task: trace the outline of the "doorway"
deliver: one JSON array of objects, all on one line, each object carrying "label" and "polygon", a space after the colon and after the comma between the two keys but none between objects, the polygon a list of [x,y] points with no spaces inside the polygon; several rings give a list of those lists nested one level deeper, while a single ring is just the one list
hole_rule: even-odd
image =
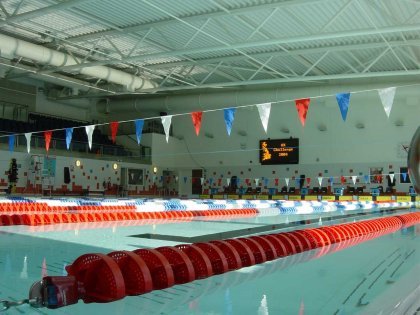
[{"label": "doorway", "polygon": [[192,170],[192,178],[191,183],[192,187],[192,194],[201,194],[202,192],[201,177],[202,179],[203,174],[203,170],[201,169],[194,169],[196,170]]}]

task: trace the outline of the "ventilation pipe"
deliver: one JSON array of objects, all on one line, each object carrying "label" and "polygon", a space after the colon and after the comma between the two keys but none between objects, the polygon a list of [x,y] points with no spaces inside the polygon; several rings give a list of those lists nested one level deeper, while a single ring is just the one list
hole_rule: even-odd
[{"label": "ventilation pipe", "polygon": [[[0,55],[5,58],[10,59],[17,57],[21,57],[30,59],[42,64],[56,66],[56,67],[65,66],[70,66],[80,64],[84,61],[83,60],[64,53],[53,50],[48,48],[11,37],[6,35],[0,34]],[[151,80],[143,79],[137,76],[118,70],[104,66],[94,66],[90,67],[81,67],[77,72],[84,75],[97,78],[116,84],[125,86],[130,91],[135,91],[156,88],[157,84]]]}]

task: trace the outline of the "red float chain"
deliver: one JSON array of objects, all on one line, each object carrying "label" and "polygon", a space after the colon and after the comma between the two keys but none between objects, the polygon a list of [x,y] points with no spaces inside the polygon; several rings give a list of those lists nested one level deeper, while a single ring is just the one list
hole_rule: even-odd
[{"label": "red float chain", "polygon": [[[45,277],[41,282],[45,286],[51,285],[56,293],[61,295],[63,291],[71,293],[72,299],[63,300],[58,298],[52,300],[57,302],[52,304],[49,296],[41,296],[43,306],[54,308],[76,303],[80,299],[87,303],[94,302],[109,302],[121,299],[126,296],[143,294],[155,290],[167,288],[177,284],[185,283],[248,266],[313,249],[322,248],[317,257],[331,252],[331,244],[338,244],[332,250],[335,251],[420,223],[420,212],[351,223],[272,234],[198,243],[187,245],[167,246],[154,249],[139,249],[132,252],[124,251],[117,251],[107,254],[85,254],[76,259],[67,269],[68,277]],[[48,293],[52,290],[43,290]]]}]

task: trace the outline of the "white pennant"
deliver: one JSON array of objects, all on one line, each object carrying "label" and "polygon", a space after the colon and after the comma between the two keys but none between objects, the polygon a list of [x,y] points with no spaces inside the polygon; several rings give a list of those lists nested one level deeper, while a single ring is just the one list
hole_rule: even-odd
[{"label": "white pennant", "polygon": [[227,186],[229,186],[231,182],[231,178],[226,178]]},{"label": "white pennant", "polygon": [[351,176],[354,186],[356,183],[357,176],[356,175],[352,175],[354,176]]},{"label": "white pennant", "polygon": [[267,134],[268,123],[270,114],[271,107],[271,103],[262,103],[264,104],[260,104],[256,105],[258,109],[261,121],[264,129]]},{"label": "white pennant", "polygon": [[92,137],[95,126],[96,125],[87,125],[89,126],[85,126],[85,130],[88,138],[89,149],[93,148],[92,147]]},{"label": "white pennant", "polygon": [[167,143],[168,143],[169,139],[169,132],[171,124],[172,115],[168,115],[170,116],[162,116],[161,119],[163,125]]},{"label": "white pennant", "polygon": [[200,179],[201,185],[205,184],[204,183],[204,179],[202,176]]},{"label": "white pennant", "polygon": [[285,178],[286,185],[288,188],[289,184],[289,178]]},{"label": "white pennant", "polygon": [[179,178],[177,175],[175,178],[176,183],[177,181],[178,183]]},{"label": "white pennant", "polygon": [[255,183],[257,187],[259,185],[259,181],[260,179],[259,178],[255,178]]},{"label": "white pennant", "polygon": [[30,153],[30,145],[32,133],[25,133],[25,135],[27,143],[27,152]]},{"label": "white pennant", "polygon": [[388,118],[389,118],[390,114],[393,104],[396,91],[396,87],[389,87],[391,88],[387,88],[378,90],[378,93],[381,100],[383,106]]},{"label": "white pennant", "polygon": [[393,183],[395,174],[391,173],[389,175],[391,183]]},{"label": "white pennant", "polygon": [[318,177],[318,180],[319,186],[322,186],[322,183],[323,177]]}]

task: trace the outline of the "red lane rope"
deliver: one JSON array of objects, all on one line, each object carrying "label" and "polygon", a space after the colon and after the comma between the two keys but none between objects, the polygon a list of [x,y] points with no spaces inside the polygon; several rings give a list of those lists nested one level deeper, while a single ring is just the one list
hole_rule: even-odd
[{"label": "red lane rope", "polygon": [[[324,227],[299,230],[287,232],[198,243],[187,245],[167,246],[154,249],[138,249],[132,252],[122,251],[113,252],[107,255],[91,253],[83,255],[76,259],[73,264],[66,267],[69,277],[46,277],[42,280],[48,283],[59,282],[60,278],[68,278],[72,288],[71,293],[79,292],[78,298],[86,302],[109,302],[117,300],[129,295],[139,295],[155,290],[164,289],[177,284],[185,283],[234,270],[317,248],[322,250],[315,256],[319,257],[329,252],[335,251],[420,223],[420,212]],[[77,298],[67,304],[77,303]],[[337,247],[332,247],[337,242]]]}]

